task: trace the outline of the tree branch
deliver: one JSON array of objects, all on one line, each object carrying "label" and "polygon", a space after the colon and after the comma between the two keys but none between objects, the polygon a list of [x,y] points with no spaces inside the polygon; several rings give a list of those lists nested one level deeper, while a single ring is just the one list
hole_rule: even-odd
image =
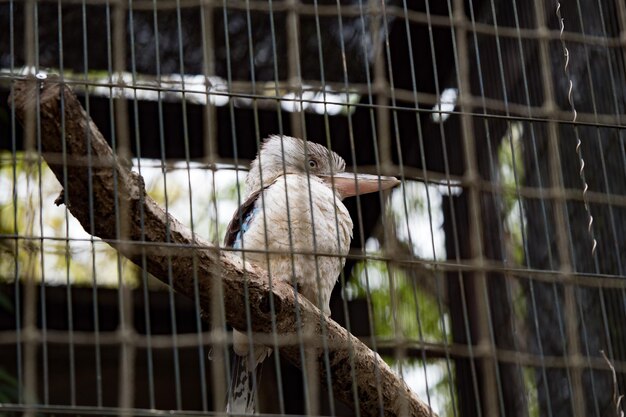
[{"label": "tree branch", "polygon": [[[165,211],[146,193],[142,177],[129,169],[119,160],[82,107],[70,88],[52,79],[41,81],[34,78],[15,82],[14,96],[9,99],[22,123],[28,112],[39,112],[41,145],[44,157],[64,189],[57,202],[65,203],[87,232],[105,240],[123,255],[182,294],[193,299],[195,294],[194,276],[197,280],[200,304],[205,320],[211,309],[212,299],[223,292],[227,324],[245,332],[247,325],[244,294],[244,282],[247,286],[252,321],[251,326],[254,332],[268,333],[272,331],[269,303],[270,287],[265,273],[201,239]],[[294,334],[299,326],[311,326],[321,339],[322,325],[326,326],[333,393],[348,404],[355,405],[351,364],[352,356],[359,407],[363,415],[397,415],[434,416],[433,412],[398,378],[381,358],[343,328],[329,318],[323,325],[319,310],[303,297],[298,297],[301,323],[297,323],[295,317],[296,301],[292,287],[285,283],[275,282],[271,288],[275,304],[275,323],[279,334]],[[301,368],[298,345],[280,347],[280,354]],[[322,348],[316,350],[321,382],[326,380]]]}]

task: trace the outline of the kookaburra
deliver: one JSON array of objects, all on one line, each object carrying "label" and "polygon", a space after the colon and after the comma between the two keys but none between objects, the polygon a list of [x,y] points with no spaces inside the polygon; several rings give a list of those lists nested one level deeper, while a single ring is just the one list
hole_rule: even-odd
[{"label": "kookaburra", "polygon": [[[273,135],[264,141],[256,158],[252,163],[246,181],[245,200],[230,222],[225,239],[225,246],[240,249],[239,255],[249,262],[267,271],[271,280],[288,282],[296,287],[298,292],[314,304],[326,315],[330,315],[329,303],[331,292],[344,265],[352,237],[353,223],[342,200],[348,197],[388,189],[400,183],[396,178],[350,173],[345,172],[345,161],[337,154],[322,145],[287,136]],[[245,333],[234,331],[235,362],[228,400],[227,413],[254,413],[255,401],[254,372],[272,351],[268,346],[253,344],[251,353],[249,339]]]}]

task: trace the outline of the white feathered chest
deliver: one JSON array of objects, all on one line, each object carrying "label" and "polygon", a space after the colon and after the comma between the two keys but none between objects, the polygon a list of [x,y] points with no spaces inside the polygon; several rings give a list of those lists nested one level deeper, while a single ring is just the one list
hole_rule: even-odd
[{"label": "white feathered chest", "polygon": [[352,235],[353,223],[345,206],[332,190],[317,177],[293,174],[279,177],[261,192],[252,194],[253,202],[247,202],[246,213],[241,212],[242,219],[241,226],[233,237],[233,247],[247,250],[243,255],[247,261],[268,271],[270,279],[297,283],[299,292],[305,296],[327,314],[331,313],[329,307],[330,294],[345,263],[345,257],[348,253]]}]

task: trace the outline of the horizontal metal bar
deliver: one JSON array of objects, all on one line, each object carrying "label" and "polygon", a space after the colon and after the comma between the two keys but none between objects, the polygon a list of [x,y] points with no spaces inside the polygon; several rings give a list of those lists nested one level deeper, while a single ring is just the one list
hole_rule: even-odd
[{"label": "horizontal metal bar", "polygon": [[[554,368],[576,368],[608,371],[610,368],[598,351],[598,356],[566,355],[541,355],[537,353],[498,348],[493,351],[482,346],[443,342],[427,342],[409,338],[361,337],[360,340],[371,348],[375,347],[379,354],[397,358],[434,360],[451,358],[456,359],[476,359],[495,356],[499,362],[517,364],[523,366]],[[12,331],[0,331],[0,345],[13,345],[19,343],[53,344],[82,346],[118,346],[122,344],[128,344],[137,348],[148,349],[194,348],[200,345],[212,347],[231,346],[233,342],[232,332],[214,331],[210,332],[177,334],[175,342],[172,335],[145,335],[127,331],[101,332],[97,334],[92,332],[78,331],[69,332],[49,329],[45,331],[24,329],[20,332]],[[253,340],[261,345],[274,346],[296,346],[303,343],[313,347],[350,347],[339,345],[329,340],[324,342],[314,335],[279,334],[275,335],[259,333],[251,333]],[[626,372],[626,361],[614,360],[612,364],[618,372]]]},{"label": "horizontal metal bar", "polygon": [[[391,5],[385,5],[384,14],[389,17],[406,20],[413,23],[427,24],[436,27],[463,29],[471,33],[475,33],[513,39],[552,40],[561,40],[583,44],[617,48],[626,46],[626,38],[618,36],[614,37],[608,37],[565,31],[561,34],[560,30],[540,30],[536,28],[521,28],[509,26],[492,25],[478,22],[473,23],[467,19],[459,20],[452,19],[448,16],[412,10],[404,11],[402,7]],[[295,12],[298,16],[305,17],[325,16],[336,18],[338,13],[338,5],[328,4],[319,4],[315,5],[290,1],[273,1],[270,5],[267,1],[257,0],[229,0],[227,9],[269,13]],[[201,6],[222,9],[224,2],[216,0],[160,0],[156,3],[152,0],[135,0],[130,3],[133,10],[156,11],[196,8]],[[383,16],[383,11],[377,7],[370,7],[366,5],[346,5],[339,6],[339,12],[343,18],[360,18],[363,14],[371,18]],[[112,0],[37,0],[41,3],[88,5],[104,5],[111,4]],[[128,8],[128,4],[120,1],[115,3],[116,7]],[[11,0],[0,0],[0,3],[6,3]]]},{"label": "horizontal metal bar", "polygon": [[[311,86],[307,88],[295,89],[288,81],[280,82],[272,89],[259,89],[257,84],[245,81],[235,81],[228,86],[228,90],[218,90],[210,89],[205,92],[169,85],[157,85],[159,81],[150,81],[149,76],[141,75],[142,83],[128,84],[121,82],[107,82],[87,80],[65,76],[60,82],[72,86],[81,94],[81,87],[103,87],[113,89],[120,88],[141,91],[149,91],[169,93],[169,97],[161,97],[165,101],[181,100],[175,94],[201,95],[227,97],[242,100],[253,100],[256,108],[276,110],[276,103],[292,102],[297,103],[337,105],[353,108],[363,108],[370,109],[383,108],[394,111],[430,114],[467,115],[481,119],[544,123],[551,121],[566,125],[626,129],[626,115],[607,113],[599,114],[579,112],[574,122],[571,111],[558,109],[554,106],[530,106],[526,103],[516,103],[485,97],[469,95],[465,98],[468,107],[484,110],[481,112],[446,111],[434,108],[440,99],[437,95],[398,88],[380,88],[372,90],[374,94],[386,97],[394,96],[397,102],[411,103],[411,107],[388,104],[350,103],[319,100],[299,97],[295,98],[275,95],[275,91],[295,92],[320,91],[327,86],[337,90],[332,93],[336,95],[355,93],[366,95],[371,88],[362,83],[352,83],[348,92],[340,83],[323,83],[312,80],[303,80],[301,84]],[[0,84],[18,80],[24,80],[28,77],[18,74],[0,73]],[[237,107],[248,107],[243,103],[239,103]],[[154,86],[145,83],[147,82],[155,82]],[[497,112],[490,114],[487,110]],[[130,101],[136,98],[127,97]],[[140,97],[136,101],[143,101]],[[91,97],[95,94],[90,92]]]}]

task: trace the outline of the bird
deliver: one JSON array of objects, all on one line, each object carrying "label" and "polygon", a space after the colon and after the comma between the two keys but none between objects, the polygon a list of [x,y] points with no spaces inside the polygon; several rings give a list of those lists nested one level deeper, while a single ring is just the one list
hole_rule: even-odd
[{"label": "bird", "polygon": [[[272,135],[263,141],[246,177],[243,203],[236,211],[228,226],[223,245],[239,250],[235,252],[247,261],[266,271],[272,281],[286,281],[295,287],[298,293],[318,307],[325,316],[330,316],[329,302],[332,290],[345,263],[353,233],[353,222],[342,200],[348,197],[392,188],[400,183],[397,178],[345,172],[346,163],[343,158],[323,145],[284,135]],[[233,330],[234,361],[226,409],[227,413],[250,414],[255,413],[256,391],[261,363],[271,354],[271,347],[251,343],[245,333]]]}]

